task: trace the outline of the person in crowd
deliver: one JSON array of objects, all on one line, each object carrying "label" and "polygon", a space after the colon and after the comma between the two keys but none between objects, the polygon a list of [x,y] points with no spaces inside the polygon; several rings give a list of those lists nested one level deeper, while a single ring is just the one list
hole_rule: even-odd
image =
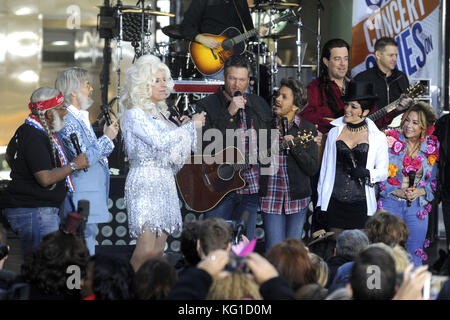
[{"label": "person in crowd", "polygon": [[174,267],[164,259],[160,258],[151,258],[142,265],[136,274],[136,297],[140,300],[161,300],[166,299],[170,291],[177,281],[178,277]]},{"label": "person in crowd", "polygon": [[[401,71],[397,69],[398,49],[398,45],[394,38],[387,37],[381,37],[376,41],[374,46],[376,61],[373,67],[366,70],[358,74],[354,78],[355,81],[363,81],[372,82],[375,87],[375,92],[379,99],[377,102],[377,107],[382,108],[400,98],[407,90],[409,83],[407,76]],[[391,120],[405,110],[408,105],[405,104],[398,107],[396,111],[387,116],[391,118]]]},{"label": "person in crowd", "polygon": [[237,271],[235,272],[231,272],[223,277],[221,277],[213,281],[213,283],[209,290],[206,300],[261,300],[263,299],[259,290],[259,286],[254,279],[250,278],[248,274]]},{"label": "person in crowd", "polygon": [[121,257],[101,254],[97,254],[90,257],[87,267],[86,275],[82,280],[81,296],[83,300],[131,300],[135,299],[135,273],[129,261]]},{"label": "person in crowd", "polygon": [[439,156],[439,143],[436,136],[432,135],[434,129],[435,115],[433,108],[424,102],[419,102],[411,107],[404,113],[401,123],[401,132],[392,129],[386,132],[389,148],[389,167],[388,176],[379,186],[381,191],[378,203],[379,209],[386,210],[395,214],[405,221],[409,230],[409,237],[406,243],[406,249],[411,256],[415,267],[419,266],[428,258],[423,249],[426,245],[426,236],[428,225],[428,215],[432,208],[432,203],[437,184],[437,166],[436,161]]},{"label": "person in crowd", "polygon": [[406,249],[406,243],[409,236],[409,231],[408,227],[403,219],[396,215],[388,211],[384,210],[378,210],[374,215],[369,218],[365,226],[365,231],[367,234],[370,243],[376,243],[381,242],[393,247],[398,244]]},{"label": "person in crowd", "polygon": [[403,274],[403,278],[402,285],[398,289],[395,294],[392,300],[425,300],[424,293],[424,286],[427,281],[429,281],[432,275],[428,270],[428,266],[426,265],[418,267],[414,269],[414,265],[410,264],[405,270]]},{"label": "person in crowd", "polygon": [[353,266],[350,278],[350,283],[346,286],[350,296],[355,300],[391,300],[394,296],[396,292],[396,277],[395,264],[394,260],[388,252],[383,249],[376,247],[370,247],[360,253]]},{"label": "person in crowd", "polygon": [[231,240],[232,230],[229,224],[223,219],[215,217],[209,217],[202,221],[198,231],[198,237],[196,245],[198,255],[202,260],[212,251],[221,249],[229,252],[231,248]]},{"label": "person in crowd", "polygon": [[183,165],[186,159],[195,148],[196,142],[197,129],[204,125],[205,119],[203,113],[194,114],[191,119],[185,117],[179,126],[168,119],[169,113],[165,100],[169,95],[174,85],[168,67],[155,56],[151,55],[143,55],[127,70],[123,95],[120,102],[121,108],[121,126],[127,155],[129,160],[130,166],[125,185],[125,201],[129,218],[129,226],[130,236],[137,239],[136,247],[131,258],[131,263],[136,271],[148,258],[156,256],[162,256],[166,240],[168,235],[181,230],[182,222],[176,185],[174,175]]},{"label": "person in crowd", "polygon": [[327,289],[326,289],[317,283],[313,283],[302,286],[298,289],[295,294],[296,296],[296,300],[324,300],[327,296]]},{"label": "person in crowd", "polygon": [[312,141],[317,132],[313,124],[302,119],[299,114],[307,102],[307,92],[301,81],[292,78],[282,79],[279,94],[275,101],[274,112],[277,118],[277,127],[280,131],[279,143],[283,148],[276,157],[279,164],[274,167],[279,170],[269,177],[266,195],[260,198],[260,210],[263,214],[265,235],[266,253],[275,245],[287,238],[294,238],[301,239],[310,201],[311,192],[310,177],[316,173],[319,168],[317,144]]},{"label": "person in crowd", "polygon": [[185,270],[190,267],[195,266],[201,261],[200,257],[197,251],[197,243],[201,221],[199,220],[195,220],[186,222],[184,222],[180,238],[180,251],[183,256],[183,258],[178,261],[175,266],[175,270],[176,268],[180,274]]},{"label": "person in crowd", "polygon": [[289,283],[290,287],[294,292],[304,285],[317,282],[317,273],[314,265],[308,253],[307,249],[300,240],[291,238],[289,238],[273,246],[267,254],[267,259]]},{"label": "person in crowd", "polygon": [[29,108],[31,112],[22,125],[16,131],[9,143],[6,152],[6,160],[11,170],[11,180],[0,196],[0,208],[3,208],[3,214],[9,222],[13,230],[17,233],[22,244],[24,255],[28,253],[41,242],[44,236],[58,229],[60,219],[59,214],[61,205],[64,200],[67,190],[73,190],[73,183],[70,175],[76,170],[88,168],[89,161],[85,152],[69,161],[65,154],[55,133],[63,128],[68,111],[64,104],[64,97],[60,92],[52,88],[43,87],[34,91],[30,98]]},{"label": "person in crowd", "polygon": [[317,204],[325,218],[327,227],[337,235],[345,229],[364,229],[367,218],[375,213],[377,208],[377,201],[375,195],[375,183],[383,181],[388,177],[388,150],[387,139],[383,132],[379,131],[374,122],[367,117],[376,99],[373,84],[365,82],[350,82],[347,92],[342,98],[345,103],[345,114],[331,123],[335,127],[329,131],[328,137],[323,157],[318,186],[318,200]]},{"label": "person in crowd", "polygon": [[[235,146],[248,161],[249,167],[242,170],[241,174],[246,182],[245,187],[228,193],[216,207],[204,213],[206,217],[216,216],[227,220],[238,221],[246,210],[250,213],[247,220],[245,236],[251,241],[255,236],[256,220],[259,203],[259,194],[264,195],[267,189],[268,175],[264,172],[270,165],[270,157],[258,157],[259,154],[267,155],[271,147],[271,131],[273,119],[271,110],[265,100],[254,94],[244,94],[249,83],[249,64],[242,56],[233,56],[224,63],[224,86],[219,88],[217,92],[208,96],[197,103],[197,111],[206,111],[206,123],[204,128],[205,132],[216,128],[223,136],[217,140],[224,142],[225,146],[216,141],[212,142],[218,151],[231,146]],[[230,163],[236,162],[236,159],[225,159]],[[206,146],[204,150],[210,149]]]},{"label": "person in crowd", "polygon": [[447,245],[447,253],[449,252],[450,244],[450,166],[449,157],[450,135],[450,114],[443,115],[437,120],[435,134],[440,143],[439,150],[439,158],[438,162],[439,170],[439,177],[438,187],[440,198],[442,202],[442,209]]},{"label": "person in crowd", "polygon": [[30,300],[79,300],[81,292],[77,285],[77,281],[82,280],[75,277],[85,274],[90,255],[85,241],[81,236],[64,232],[62,228],[45,236],[41,243],[30,252],[25,258],[21,270],[21,278],[30,285]]},{"label": "person in crowd", "polygon": [[324,289],[328,281],[329,273],[329,269],[328,265],[324,259],[315,253],[309,252],[309,254],[314,265],[316,270],[317,276],[317,284],[319,284]]},{"label": "person in crowd", "polygon": [[77,167],[71,175],[74,186],[74,190],[68,193],[65,203],[65,212],[72,212],[78,210],[71,205],[76,205],[79,200],[89,200],[89,215],[84,234],[91,255],[95,255],[95,239],[98,232],[97,224],[107,222],[109,218],[108,203],[110,179],[108,163],[108,157],[114,149],[113,141],[118,133],[118,124],[116,120],[110,125],[105,124],[102,137],[97,138],[90,122],[88,110],[94,102],[92,98],[93,88],[89,80],[88,71],[81,68],[68,68],[58,73],[55,83],[55,88],[63,94],[68,112],[64,127],[56,134],[63,147],[65,153],[70,161],[76,157],[78,152],[72,141],[72,135],[76,136],[82,153],[86,153],[90,166],[88,170],[79,170]]},{"label": "person in crowd", "polygon": [[329,288],[335,277],[337,272],[338,268],[345,264],[349,262],[354,261],[361,251],[365,249],[369,244],[369,239],[365,233],[358,229],[351,230],[345,230],[340,234],[338,236],[336,240],[336,245],[335,249],[334,256],[326,260],[327,264],[329,268],[329,275],[326,287]]},{"label": "person in crowd", "polygon": [[[221,275],[225,266],[229,263],[230,259],[228,251],[222,249],[218,249],[210,252],[197,266],[188,270],[177,282],[169,294],[168,300],[205,300],[214,279],[218,279]],[[249,253],[245,263],[259,285],[259,291],[265,300],[295,300],[295,295],[284,278],[280,276],[275,267],[266,259],[257,253]]]}]

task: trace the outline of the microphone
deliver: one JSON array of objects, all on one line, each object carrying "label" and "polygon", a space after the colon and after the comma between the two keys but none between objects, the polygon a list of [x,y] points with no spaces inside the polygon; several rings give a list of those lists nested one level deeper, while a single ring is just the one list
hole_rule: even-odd
[{"label": "microphone", "polygon": [[230,50],[234,47],[235,43],[233,39],[227,39],[222,42],[222,48],[225,50]]},{"label": "microphone", "polygon": [[[349,155],[349,157],[352,163],[353,168],[356,169],[357,167],[355,158],[353,152],[350,152]],[[357,179],[358,181],[360,186],[363,187],[364,183],[362,179],[363,178],[359,178]]]},{"label": "microphone", "polygon": [[[242,94],[239,90],[234,93],[234,97],[241,96],[242,96]],[[239,113],[241,121],[242,121],[243,117],[243,109],[239,109]]]},{"label": "microphone", "polygon": [[90,204],[88,200],[78,200],[78,207],[77,211],[67,212],[67,216],[64,223],[60,225],[60,230],[67,234],[71,234],[75,236],[83,236],[84,234],[85,224],[88,219],[90,208]]},{"label": "microphone", "polygon": [[239,221],[236,228],[236,235],[234,243],[237,244],[239,243],[239,240],[245,228],[250,214],[248,210],[247,210],[243,212]]},{"label": "microphone", "polygon": [[[82,153],[81,148],[79,144],[78,138],[76,134],[77,133],[74,133],[70,134],[70,139],[77,153],[77,155],[80,155]],[[83,168],[84,172],[87,172],[87,168]]]},{"label": "microphone", "polygon": [[[108,107],[107,105],[102,105],[101,108],[102,113],[108,127],[109,126],[110,126],[112,122],[109,114]],[[115,99],[117,99],[116,97]]]},{"label": "microphone", "polygon": [[[414,182],[416,173],[415,171],[409,171],[408,173],[409,183],[409,187],[413,187],[414,186]],[[407,206],[410,207],[411,205],[411,201],[409,200],[407,200]]]},{"label": "microphone", "polygon": [[[282,117],[281,122],[282,120],[283,133],[283,137],[287,135],[288,133],[288,119],[286,117]],[[290,150],[289,146],[289,142],[287,145],[286,152]]]}]

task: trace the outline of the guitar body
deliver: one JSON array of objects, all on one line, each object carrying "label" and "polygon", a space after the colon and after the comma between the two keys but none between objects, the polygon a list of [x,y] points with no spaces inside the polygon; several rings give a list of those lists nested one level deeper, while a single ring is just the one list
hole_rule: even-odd
[{"label": "guitar body", "polygon": [[234,170],[230,164],[235,163],[244,164],[244,158],[239,150],[234,147],[229,147],[217,153],[214,157],[192,155],[189,162],[180,169],[176,176],[176,182],[181,195],[185,203],[192,211],[199,212],[204,212],[213,209],[229,193],[235,190],[242,189],[245,185],[245,181],[241,175],[241,171]]},{"label": "guitar body", "polygon": [[[245,50],[245,44],[241,42],[237,44],[230,50],[224,50],[221,45],[218,49],[211,49],[206,47],[198,42],[192,41],[189,46],[190,54],[193,62],[201,74],[209,76],[216,74],[222,70],[227,59],[233,55],[241,55]],[[241,34],[239,30],[233,27],[228,28],[219,35],[203,34],[202,35],[213,38],[221,44],[225,40],[237,36]]]}]

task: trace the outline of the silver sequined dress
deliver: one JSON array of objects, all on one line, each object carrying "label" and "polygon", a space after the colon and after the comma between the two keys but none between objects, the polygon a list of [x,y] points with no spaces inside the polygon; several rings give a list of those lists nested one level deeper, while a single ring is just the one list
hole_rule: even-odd
[{"label": "silver sequined dress", "polygon": [[165,230],[169,235],[182,229],[182,221],[178,195],[174,176],[183,165],[190,153],[195,148],[196,136],[196,131],[192,121],[180,127],[170,126],[164,121],[139,108],[133,108],[125,112],[121,126],[130,167],[125,186],[125,201],[128,213],[129,223],[129,230],[131,238],[138,238],[146,229],[159,235]]}]

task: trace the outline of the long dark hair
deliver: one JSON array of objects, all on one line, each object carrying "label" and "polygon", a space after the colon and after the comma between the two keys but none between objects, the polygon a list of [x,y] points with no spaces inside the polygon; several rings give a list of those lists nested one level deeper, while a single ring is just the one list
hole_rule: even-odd
[{"label": "long dark hair", "polygon": [[[331,53],[332,48],[340,48],[345,47],[349,51],[350,49],[349,44],[345,40],[339,39],[332,39],[326,42],[322,50],[320,61],[319,87],[321,95],[321,99],[326,99],[327,104],[336,116],[339,115],[340,111],[337,104],[335,96],[329,84],[330,83],[330,79],[328,71],[328,68],[323,61],[323,58],[330,59]],[[322,89],[326,95],[324,97],[322,94]]]}]

